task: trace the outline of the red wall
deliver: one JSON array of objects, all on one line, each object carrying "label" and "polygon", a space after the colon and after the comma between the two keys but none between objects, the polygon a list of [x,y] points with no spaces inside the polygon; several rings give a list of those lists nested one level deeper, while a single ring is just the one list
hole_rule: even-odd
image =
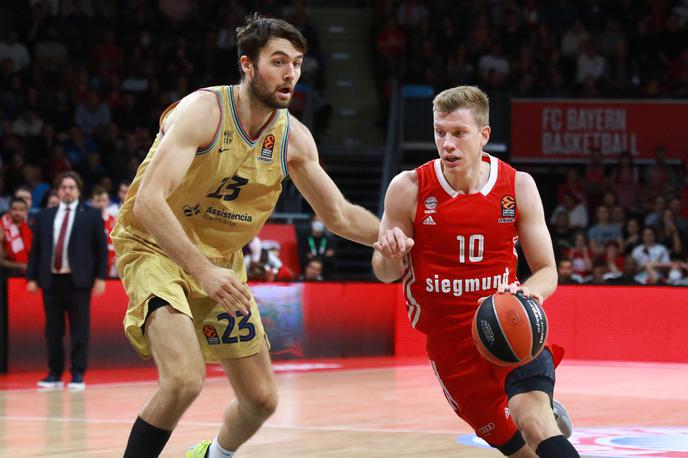
[{"label": "red wall", "polygon": [[[400,298],[398,289],[393,285],[385,285],[373,283],[304,283],[300,303],[303,327],[300,345],[304,357],[339,357],[392,355],[394,351],[394,313]],[[8,343],[9,372],[45,369],[46,357],[44,330],[44,316],[42,296],[27,293],[24,279],[9,279],[8,284]],[[89,362],[90,367],[121,367],[152,364],[138,357],[124,335],[122,323],[128,300],[119,280],[108,280],[105,295],[93,300],[91,306],[91,336]],[[288,283],[274,284],[277,288],[291,285]],[[261,289],[271,284],[261,283]],[[68,337],[65,342],[68,349]]]},{"label": "red wall", "polygon": [[[565,348],[567,359],[577,359],[673,362],[688,362],[688,289],[684,288],[637,286],[560,286],[552,297],[544,303],[550,324],[550,334],[549,341]],[[404,309],[398,308],[395,340],[396,356],[419,356],[424,354],[424,336],[411,328]]]},{"label": "red wall", "polygon": [[[551,325],[550,342],[564,346],[568,359],[628,360],[634,361],[688,362],[688,288],[650,287],[561,286],[544,305]],[[303,357],[338,357],[383,355],[424,356],[424,337],[410,327],[403,300],[401,286],[372,283],[304,283],[301,295]],[[45,369],[44,315],[41,296],[26,293],[24,279],[11,279],[8,284],[9,371]],[[106,294],[92,301],[90,367],[116,367],[149,364],[138,358],[123,334],[122,320],[128,301],[119,281],[109,281]]]}]

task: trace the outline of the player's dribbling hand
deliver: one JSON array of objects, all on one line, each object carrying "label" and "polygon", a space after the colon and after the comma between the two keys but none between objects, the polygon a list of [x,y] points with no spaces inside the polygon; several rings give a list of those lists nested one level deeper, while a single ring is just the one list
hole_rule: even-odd
[{"label": "player's dribbling hand", "polygon": [[236,274],[233,270],[220,267],[210,264],[202,274],[197,277],[201,286],[208,296],[226,309],[232,316],[237,317],[237,314],[245,316],[249,313],[251,306],[251,296],[250,291],[247,285],[240,281]]},{"label": "player's dribbling hand", "polygon": [[384,231],[380,236],[378,241],[373,244],[373,248],[382,254],[386,259],[397,259],[402,257],[408,253],[414,245],[414,240],[406,236],[402,230],[398,227],[394,227],[394,228]]},{"label": "player's dribbling hand", "polygon": [[500,284],[497,290],[497,294],[515,294],[519,293],[526,297],[534,299],[540,304],[542,304],[544,299],[541,295],[532,291],[526,286],[520,284],[514,283],[509,284]]}]

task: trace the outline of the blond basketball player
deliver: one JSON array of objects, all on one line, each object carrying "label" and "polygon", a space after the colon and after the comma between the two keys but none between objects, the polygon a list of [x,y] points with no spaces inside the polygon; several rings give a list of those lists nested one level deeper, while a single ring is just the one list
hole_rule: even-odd
[{"label": "blond basketball player", "polygon": [[[561,358],[561,349],[550,345],[533,361],[517,368],[497,367],[481,357],[471,338],[472,317],[481,299],[495,293],[521,293],[541,302],[556,289],[557,275],[552,246],[538,190],[532,177],[483,152],[490,135],[488,98],[478,87],[460,86],[442,92],[433,99],[434,135],[439,157],[411,171],[401,172],[391,183],[387,191],[379,240],[374,246],[373,267],[378,278],[387,282],[402,278],[411,325],[427,336],[426,351],[445,396],[453,410],[474,429],[475,433],[506,456],[518,458],[572,458],[580,456],[565,436],[570,434],[570,421],[562,406],[553,401],[556,365]],[[516,278],[517,255],[515,245],[519,239],[533,275],[521,285]]]},{"label": "blond basketball player", "polygon": [[316,146],[310,131],[290,115],[287,108],[300,74],[307,41],[292,25],[280,20],[253,15],[236,33],[242,79],[240,85],[205,88],[189,95],[162,113],[159,134],[134,179],[112,235],[118,258],[117,267],[130,300],[124,323],[125,333],[140,356],[154,358],[159,374],[159,386],[140,412],[133,426],[124,457],[158,457],[178,421],[202,388],[206,362],[219,360],[237,396],[227,406],[219,432],[213,441],[205,440],[188,451],[186,457],[229,457],[250,437],[277,408],[277,393],[268,351],[269,346],[255,302],[247,285],[241,248],[253,238],[271,214],[281,191],[281,183],[288,175],[330,230],[339,235],[370,246],[376,239],[380,221],[368,211],[347,201],[319,164]]}]

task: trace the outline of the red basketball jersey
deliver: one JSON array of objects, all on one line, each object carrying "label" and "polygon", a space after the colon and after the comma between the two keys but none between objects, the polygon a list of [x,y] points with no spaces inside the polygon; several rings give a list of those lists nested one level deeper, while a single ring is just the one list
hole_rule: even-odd
[{"label": "red basketball jersey", "polygon": [[517,254],[515,250],[518,214],[515,199],[515,169],[494,157],[484,154],[482,160],[490,164],[489,180],[479,192],[472,194],[459,194],[451,187],[442,173],[440,158],[416,168],[419,190],[414,227],[414,246],[409,256],[403,279],[409,319],[414,327],[427,335],[429,352],[433,343],[458,342],[460,347],[473,349],[470,328],[478,299],[494,293],[499,285],[516,281]]}]

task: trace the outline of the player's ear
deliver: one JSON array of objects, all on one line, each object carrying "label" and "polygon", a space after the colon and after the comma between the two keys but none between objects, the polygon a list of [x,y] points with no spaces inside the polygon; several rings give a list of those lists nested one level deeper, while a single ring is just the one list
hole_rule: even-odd
[{"label": "player's ear", "polygon": [[244,73],[244,74],[253,76],[253,64],[251,60],[248,56],[244,55],[242,55],[239,60],[240,62],[241,68]]},{"label": "player's ear", "polygon": [[490,126],[488,125],[482,127],[480,132],[481,136],[481,147],[484,147],[489,141],[491,130]]}]

